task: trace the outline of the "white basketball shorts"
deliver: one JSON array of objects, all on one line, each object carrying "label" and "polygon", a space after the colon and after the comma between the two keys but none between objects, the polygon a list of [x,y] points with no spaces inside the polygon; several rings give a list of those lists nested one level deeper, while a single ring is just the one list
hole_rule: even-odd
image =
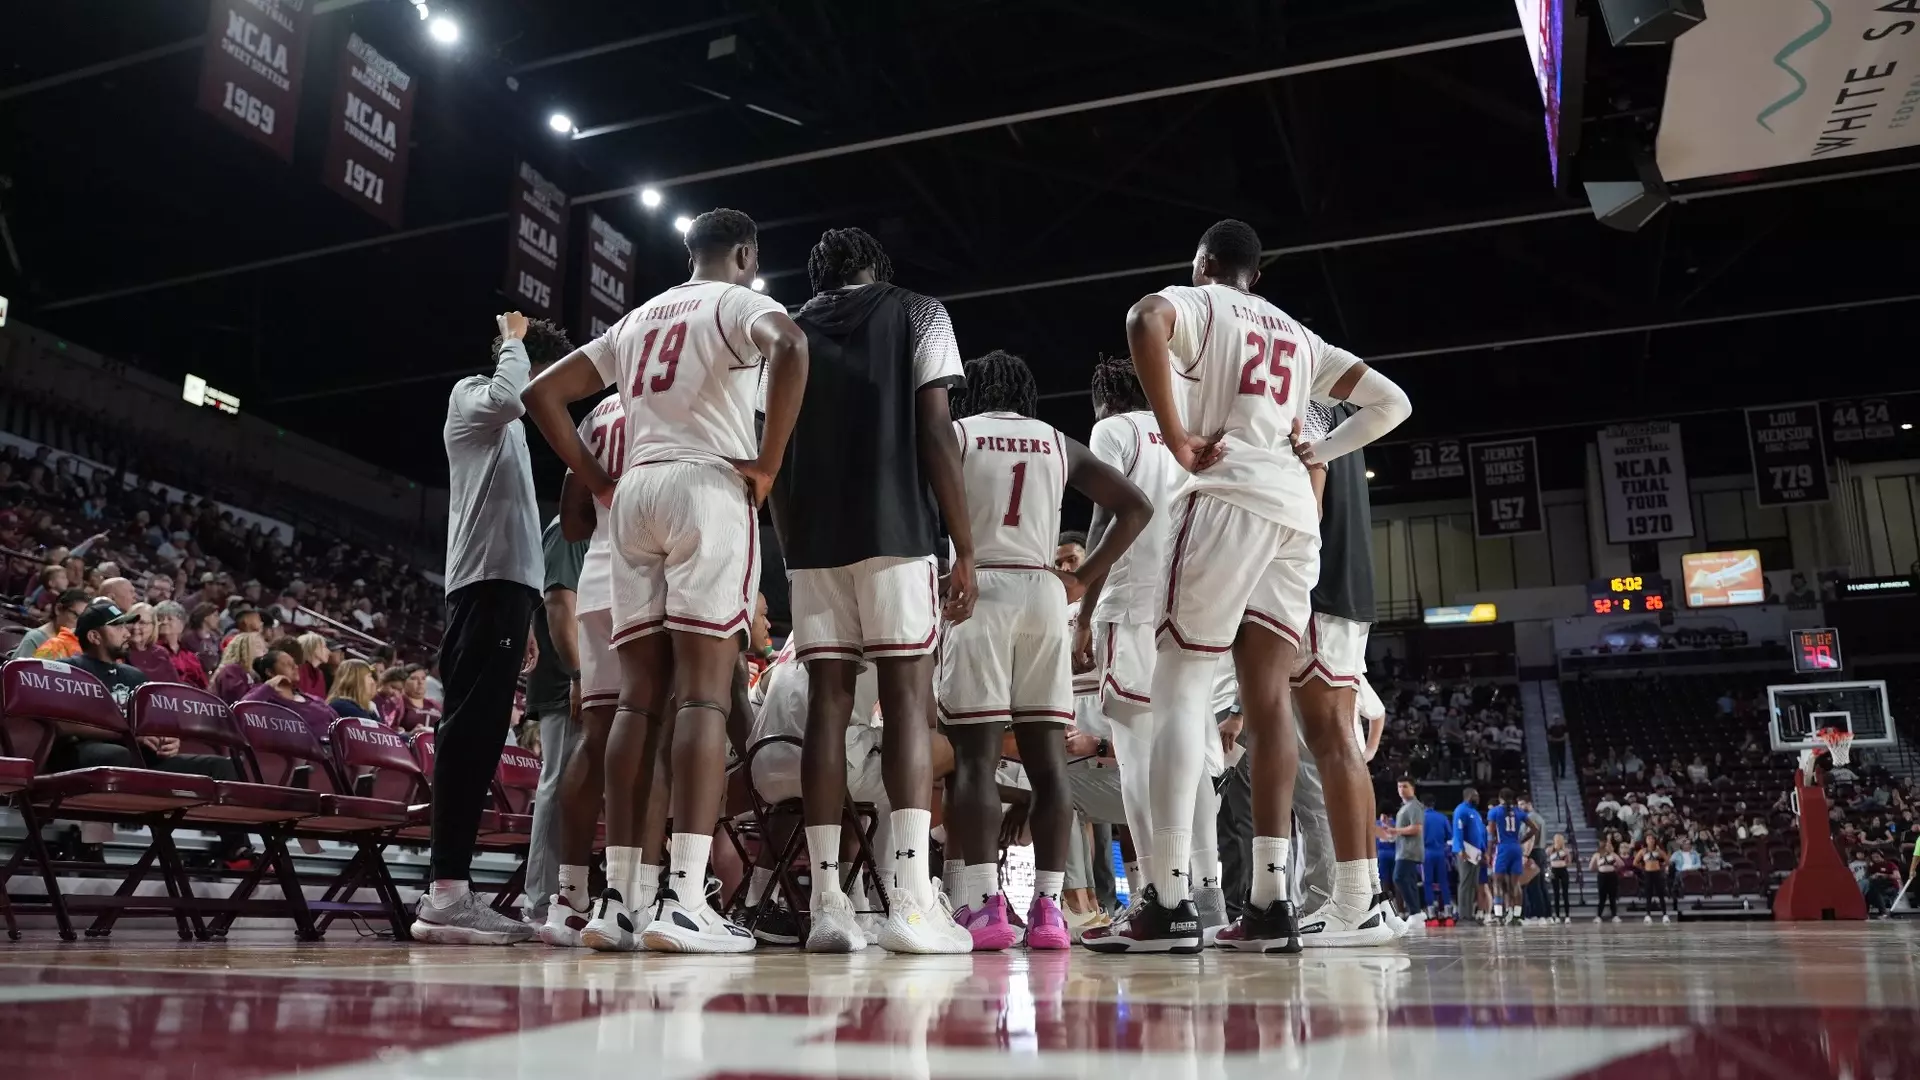
[{"label": "white basketball shorts", "polygon": [[1291,679],[1294,687],[1316,678],[1336,688],[1358,688],[1366,669],[1366,646],[1371,624],[1315,612],[1309,623],[1306,641],[1296,654]]},{"label": "white basketball shorts", "polygon": [[617,703],[621,690],[621,674],[612,640],[612,610],[607,608],[578,613],[578,651],[580,662],[581,708],[612,706]]},{"label": "white basketball shorts", "polygon": [[1173,544],[1168,557],[1166,598],[1158,630],[1183,651],[1218,654],[1230,650],[1242,622],[1261,626],[1300,647],[1311,617],[1310,594],[1319,573],[1319,539],[1316,534],[1300,532],[1213,497],[1194,492],[1178,505]]},{"label": "white basketball shorts", "polygon": [[930,557],[875,557],[843,567],[793,570],[788,574],[796,658],[800,660],[837,659],[864,661],[925,655],[934,651],[939,607],[935,560]]},{"label": "white basketball shorts", "polygon": [[1074,720],[1069,629],[1065,588],[1055,576],[1043,571],[980,570],[976,572],[977,603],[970,619],[948,628],[941,652],[936,692],[943,722],[950,724],[994,722],[1070,722]]},{"label": "white basketball shorts", "polygon": [[1099,690],[1103,705],[1111,709],[1144,709],[1151,706],[1150,691],[1155,659],[1155,630],[1151,624],[1096,623],[1094,630],[1094,650],[1100,673]]},{"label": "white basketball shorts", "polygon": [[744,482],[730,467],[700,462],[672,461],[637,465],[622,475],[612,505],[613,573],[613,645],[664,630],[685,631],[726,638],[748,627],[758,574],[757,519]]}]

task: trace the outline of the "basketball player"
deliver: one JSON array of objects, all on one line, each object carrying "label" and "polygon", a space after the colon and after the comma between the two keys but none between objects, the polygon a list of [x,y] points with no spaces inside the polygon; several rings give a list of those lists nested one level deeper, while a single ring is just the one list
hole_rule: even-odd
[{"label": "basketball player", "polygon": [[[1154,828],[1151,896],[1113,932],[1144,951],[1196,951],[1201,941],[1197,913],[1188,897],[1191,817],[1213,727],[1210,705],[1213,668],[1220,654],[1232,649],[1244,715],[1251,732],[1251,773],[1255,832],[1250,902],[1237,922],[1219,933],[1218,945],[1244,951],[1296,951],[1301,947],[1286,876],[1293,786],[1298,756],[1286,681],[1311,616],[1309,594],[1318,574],[1318,520],[1307,466],[1340,458],[1392,429],[1411,412],[1404,392],[1349,353],[1334,347],[1249,290],[1259,280],[1260,242],[1250,225],[1228,219],[1207,230],[1193,259],[1193,286],[1169,288],[1135,303],[1126,322],[1134,365],[1170,452],[1192,476],[1183,490],[1169,558],[1151,695],[1155,726],[1148,779]],[[1307,397],[1351,400],[1361,408],[1323,442],[1288,447]],[[1186,384],[1184,416],[1175,378]],[[1359,928],[1330,922],[1325,933]]]},{"label": "basketball player", "polygon": [[[1102,581],[1096,581],[1081,602],[1076,653],[1096,672],[1104,715],[1111,725],[1114,753],[1121,772],[1123,803],[1142,879],[1151,876],[1153,830],[1145,760],[1154,737],[1150,693],[1154,660],[1153,627],[1158,614],[1170,508],[1187,476],[1165,449],[1159,426],[1141,390],[1130,357],[1103,357],[1095,369],[1092,390],[1096,422],[1088,444],[1095,456],[1121,472],[1147,495],[1158,516]],[[1199,880],[1194,896],[1203,928],[1225,924],[1227,917],[1216,835],[1220,795],[1204,775],[1195,798],[1193,869]],[[1097,540],[1110,520],[1097,506],[1089,532]],[[1225,757],[1209,752],[1209,773],[1222,771]],[[1129,883],[1137,897],[1142,887]]]},{"label": "basketball player", "polygon": [[1492,881],[1495,921],[1501,917],[1503,904],[1509,925],[1523,925],[1521,879],[1526,867],[1526,844],[1538,841],[1539,828],[1526,811],[1516,806],[1514,792],[1509,788],[1502,788],[1498,794],[1499,803],[1487,813],[1487,829],[1494,846]]},{"label": "basketball player", "polygon": [[[975,545],[978,595],[973,618],[949,629],[943,644],[937,698],[956,760],[947,835],[962,856],[965,906],[954,917],[969,930],[975,951],[1006,949],[1019,939],[999,886],[997,855],[1002,806],[994,777],[1009,724],[1031,785],[1030,824],[1035,848],[1036,892],[1026,920],[1028,948],[1066,949],[1072,942],[1060,904],[1073,821],[1062,726],[1074,720],[1068,606],[1109,569],[1152,519],[1153,509],[1144,495],[1115,470],[1032,414],[1037,408],[1037,387],[1023,359],[996,350],[967,364],[964,416],[954,422]],[[1053,568],[1063,490],[1069,484],[1111,514],[1115,523],[1073,572]]]},{"label": "basketball player", "polygon": [[894,885],[877,942],[893,953],[965,953],[972,939],[953,922],[930,876],[931,782],[927,718],[933,707],[933,659],[941,605],[935,557],[941,520],[950,528],[955,559],[947,582],[946,616],[959,623],[971,612],[974,552],[947,397],[950,389],[963,384],[960,358],[946,309],[938,301],[891,285],[892,264],[876,240],[859,229],[827,230],[808,256],[808,275],[815,292],[797,318],[808,338],[813,378],[771,508],[789,577],[796,653],[808,667],[810,712],[803,753],[804,819],[814,885],[808,950],[846,952],[865,947],[838,869],[846,788],[845,734],[856,676],[868,664],[876,666],[881,707],[889,728],[882,743],[882,767],[891,810]]},{"label": "basketball player", "polygon": [[[745,952],[753,947],[753,937],[712,910],[702,890],[714,823],[722,805],[727,737],[743,633],[750,621],[758,569],[755,509],[777,475],[804,391],[808,361],[806,338],[778,302],[745,286],[758,272],[757,232],[752,219],[737,210],[717,209],[696,217],[686,235],[692,278],[641,305],[533,383],[526,394],[529,413],[561,458],[610,513],[613,552],[612,630],[623,678],[617,720],[647,732],[665,716],[670,685],[677,707],[671,725],[671,817],[678,828],[669,843],[669,886],[661,891],[658,914],[641,934],[647,948],[680,952]],[[626,471],[617,486],[571,423],[565,405],[616,383],[625,409]],[[620,860],[609,850],[609,880],[598,917],[633,924],[626,897],[640,897],[651,868],[629,862],[640,849],[624,845]],[[763,362],[769,368],[765,436],[756,451],[753,403]],[[607,775],[606,786],[644,790],[640,776]]]}]

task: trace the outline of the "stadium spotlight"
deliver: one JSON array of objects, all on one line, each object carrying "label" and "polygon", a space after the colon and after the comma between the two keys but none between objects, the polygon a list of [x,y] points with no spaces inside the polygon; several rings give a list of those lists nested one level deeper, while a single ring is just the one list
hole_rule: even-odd
[{"label": "stadium spotlight", "polygon": [[1909,422],[1900,424],[1901,431],[1912,430],[1914,425]]},{"label": "stadium spotlight", "polygon": [[430,14],[426,0],[411,0],[421,21],[428,21]]},{"label": "stadium spotlight", "polygon": [[751,288],[755,291],[764,293],[766,290],[766,283],[764,278],[756,277],[751,284]]},{"label": "stadium spotlight", "polygon": [[650,187],[641,189],[639,199],[645,208],[654,209],[661,205],[662,197],[659,191]]},{"label": "stadium spotlight", "polygon": [[458,41],[460,34],[459,25],[453,20],[445,16],[440,16],[432,19],[428,28],[430,36],[437,42],[444,45],[451,45]]},{"label": "stadium spotlight", "polygon": [[1366,470],[1365,475],[1366,479],[1372,480],[1371,479],[1375,478],[1375,472],[1372,470]]},{"label": "stadium spotlight", "polygon": [[557,133],[570,134],[575,130],[573,122],[567,114],[560,112],[556,112],[550,115],[548,122],[550,129]]},{"label": "stadium spotlight", "polygon": [[690,230],[692,223],[692,219],[686,216],[682,215],[676,217],[673,223],[675,229],[681,234],[685,234]]}]

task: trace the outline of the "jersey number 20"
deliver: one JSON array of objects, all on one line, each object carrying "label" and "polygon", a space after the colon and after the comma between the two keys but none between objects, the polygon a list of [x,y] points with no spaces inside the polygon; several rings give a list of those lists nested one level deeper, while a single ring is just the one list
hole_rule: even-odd
[{"label": "jersey number 20", "polygon": [[1238,393],[1244,395],[1263,396],[1269,393],[1269,386],[1259,369],[1264,365],[1272,377],[1271,394],[1276,403],[1284,405],[1289,401],[1292,374],[1289,363],[1296,353],[1296,346],[1292,341],[1279,337],[1269,340],[1255,331],[1249,331],[1245,342],[1254,349],[1253,354],[1244,364]]}]

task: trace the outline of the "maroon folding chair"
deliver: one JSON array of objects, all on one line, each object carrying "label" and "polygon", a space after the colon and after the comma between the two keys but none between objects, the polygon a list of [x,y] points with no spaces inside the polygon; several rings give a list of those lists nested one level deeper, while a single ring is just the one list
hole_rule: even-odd
[{"label": "maroon folding chair", "polygon": [[[133,762],[144,761],[130,722],[103,684],[90,673],[63,662],[16,658],[0,668],[0,749],[32,761],[37,774],[19,801],[30,802],[29,839],[0,870],[0,891],[29,850],[41,864],[50,890],[46,901],[14,905],[18,908],[51,908],[64,939],[72,940],[68,911],[99,912],[87,936],[105,936],[121,914],[171,914],[183,941],[204,932],[198,912],[218,906],[192,898],[184,889],[185,871],[171,835],[188,810],[216,800],[214,779],[131,766],[100,766],[53,772],[45,767],[59,735],[78,735],[124,746]],[[37,821],[56,817],[144,825],[151,840],[113,895],[64,897],[59,891],[37,834]],[[156,864],[167,893],[166,897],[134,895]]]},{"label": "maroon folding chair", "polygon": [[[39,823],[33,815],[30,798],[15,798],[27,791],[36,772],[33,761],[25,758],[0,757],[0,804],[13,804],[23,815],[27,832],[25,841],[16,853],[16,859],[23,854],[32,859],[41,870],[51,897],[58,897],[57,884],[45,854],[40,848]],[[7,873],[0,870],[0,917],[4,917],[9,939],[16,941],[21,938],[5,885]],[[70,940],[75,937],[61,909],[62,936]],[[0,739],[4,739],[4,732],[0,732]]]},{"label": "maroon folding chair", "polygon": [[[426,822],[426,782],[407,739],[387,726],[357,718],[344,718],[333,723],[329,736],[329,750],[339,781],[364,803],[385,802],[399,817],[398,827],[376,835],[361,834],[359,855],[323,897],[330,904],[346,900],[361,884],[369,884],[386,901],[396,940],[407,940],[406,913],[383,857],[384,846],[404,830]],[[323,915],[320,925],[323,931],[331,920],[331,914]]]},{"label": "maroon folding chair", "polygon": [[534,800],[540,779],[541,760],[531,752],[509,744],[503,749],[491,790],[495,811],[478,836],[477,850],[512,854],[519,857],[519,864],[497,894],[491,906],[503,914],[514,915],[514,901],[525,888],[526,856],[532,837]]},{"label": "maroon folding chair", "polygon": [[[209,692],[182,684],[148,683],[137,688],[128,706],[138,736],[178,739],[183,745],[227,755],[241,780],[215,780],[213,800],[184,810],[182,822],[243,828],[260,836],[263,854],[241,878],[204,936],[224,936],[234,919],[242,915],[291,918],[299,941],[318,940],[292,860],[284,844],[295,822],[320,814],[320,796],[311,791],[260,783],[246,755],[249,740],[224,701]],[[278,901],[252,899],[269,870],[274,874],[284,897]],[[183,878],[182,889],[191,897],[191,879]]]}]

